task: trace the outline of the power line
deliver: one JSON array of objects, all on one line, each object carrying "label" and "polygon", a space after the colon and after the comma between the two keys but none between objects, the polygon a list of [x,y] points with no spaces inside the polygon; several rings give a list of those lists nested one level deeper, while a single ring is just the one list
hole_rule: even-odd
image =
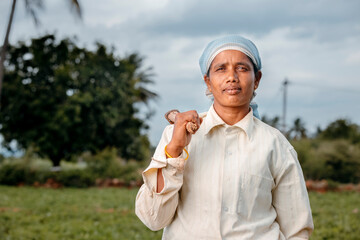
[{"label": "power line", "polygon": [[298,82],[291,81],[291,83],[298,86],[314,88],[324,90],[332,90],[346,92],[356,94],[360,94],[360,90],[358,89],[352,89],[340,87],[325,85],[318,85],[310,83]]},{"label": "power line", "polygon": [[[322,90],[324,90],[338,91],[356,94],[360,97],[360,90],[356,89],[351,89],[340,87],[325,85],[327,86],[322,86],[314,84],[309,83],[299,82],[290,81],[286,78],[285,78],[279,91],[283,91],[283,95],[282,118],[282,132],[286,134],[286,129],[287,125],[286,124],[287,104],[287,96],[288,86],[291,82],[291,85],[306,87],[314,88]],[[279,96],[279,94],[276,94],[275,97]]]}]

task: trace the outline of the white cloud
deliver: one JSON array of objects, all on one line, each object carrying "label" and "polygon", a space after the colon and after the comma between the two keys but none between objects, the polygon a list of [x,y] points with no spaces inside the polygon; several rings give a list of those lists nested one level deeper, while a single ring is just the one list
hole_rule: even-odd
[{"label": "white cloud", "polygon": [[[360,17],[358,13],[360,2],[356,0],[339,1],[333,0],[297,1],[298,2],[277,0],[271,1],[260,0],[244,1],[227,0],[223,1],[207,0],[192,1],[150,0],[125,1],[109,0],[100,1],[92,0],[82,1],[84,21],[80,22],[73,17],[66,2],[60,1],[46,1],[46,9],[38,15],[43,25],[35,29],[30,16],[25,15],[23,4],[18,5],[11,38],[12,42],[57,31],[58,37],[77,35],[80,40],[79,44],[91,48],[96,40],[115,46],[119,55],[138,51],[141,55],[146,56],[145,65],[154,67],[156,85],[149,87],[161,94],[159,101],[150,105],[158,111],[150,123],[150,135],[153,145],[158,140],[166,123],[162,115],[171,108],[183,110],[194,109],[205,112],[210,103],[204,95],[205,88],[198,65],[198,59],[205,45],[216,37],[229,33],[239,33],[252,39],[258,47],[263,61],[263,78],[256,98],[261,114],[274,115],[281,115],[281,103],[282,99],[281,84],[285,77],[294,83],[289,85],[288,114],[288,121],[300,115],[306,121],[309,128],[315,129],[315,125],[324,125],[339,117],[348,116],[354,121],[360,121],[360,111],[354,111],[355,103],[360,101],[359,94],[354,94],[360,87],[359,75],[360,51]],[[0,36],[4,36],[10,7],[10,1],[0,1]]]},{"label": "white cloud", "polygon": [[360,66],[360,51],[354,51],[356,52],[349,53],[346,59],[346,63],[350,64],[351,65],[356,65],[357,67]]}]

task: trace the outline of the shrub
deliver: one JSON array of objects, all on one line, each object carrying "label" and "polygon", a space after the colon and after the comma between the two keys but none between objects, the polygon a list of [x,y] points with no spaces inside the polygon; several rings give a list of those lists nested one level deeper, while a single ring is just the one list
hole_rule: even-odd
[{"label": "shrub", "polygon": [[86,187],[93,186],[96,180],[92,177],[90,172],[89,172],[85,169],[72,169],[74,170],[61,171],[56,173],[56,177],[55,180],[64,186],[69,187],[73,187],[82,188]]},{"label": "shrub", "polygon": [[122,169],[125,164],[125,163],[122,159],[117,156],[117,150],[114,148],[107,148],[102,151],[96,154],[97,155],[92,155],[88,153],[82,155],[82,159],[87,163],[87,167],[88,169],[95,178],[112,178],[119,177],[122,171]]},{"label": "shrub", "polygon": [[16,164],[3,164],[0,169],[0,184],[7,185],[16,185],[20,183],[25,183],[26,181],[26,176],[28,171],[26,169],[22,164]]},{"label": "shrub", "polygon": [[137,181],[141,181],[142,179],[141,171],[142,167],[141,163],[134,161],[129,161],[121,168],[119,173],[118,178],[125,181],[126,182]]},{"label": "shrub", "polygon": [[295,148],[298,153],[298,157],[304,173],[305,178],[316,180],[326,179],[343,183],[356,183],[360,182],[360,149],[359,145],[352,144],[351,141],[342,139],[336,140],[305,139],[304,139],[292,142]]},{"label": "shrub", "polygon": [[338,140],[330,142],[324,142],[323,147],[319,151],[319,158],[323,159],[325,163],[326,169],[328,170],[328,174],[327,178],[338,182],[345,183],[349,183],[351,182],[356,183],[360,182],[360,171],[359,173],[360,165],[360,149],[357,145],[353,145],[347,140]]},{"label": "shrub", "polygon": [[22,158],[13,158],[5,159],[0,166],[0,184],[7,185],[16,185],[20,184],[35,185],[40,185],[51,186],[49,182],[68,187],[87,187],[95,185],[96,179],[101,178],[103,179],[116,178],[128,184],[133,181],[137,182],[141,181],[141,170],[143,167],[144,162],[132,161],[126,162],[117,156],[117,152],[115,148],[111,149],[106,149],[94,155],[87,153],[85,153],[80,156],[81,164],[62,161],[61,164],[61,171],[55,172],[51,171],[52,162],[46,159],[41,159],[29,151]]}]

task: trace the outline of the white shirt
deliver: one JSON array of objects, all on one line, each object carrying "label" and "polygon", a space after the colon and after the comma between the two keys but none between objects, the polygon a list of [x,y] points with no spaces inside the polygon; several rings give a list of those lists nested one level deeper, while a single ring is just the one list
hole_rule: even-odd
[{"label": "white shirt", "polygon": [[[271,127],[254,117],[251,111],[239,122],[231,126],[226,124],[217,114],[212,106],[207,114],[201,114],[203,121],[198,131],[194,134],[188,147],[189,157],[182,167],[186,153],[177,158],[166,158],[164,148],[171,140],[173,128],[172,124],[166,127],[149,166],[143,173],[144,184],[140,189],[136,198],[136,213],[146,226],[153,230],[158,230],[164,228],[163,239],[168,240],[256,239],[272,240],[279,239],[308,239],[313,229],[313,223],[309,201],[303,175],[294,149],[283,135],[277,130]],[[164,188],[160,193],[156,193],[158,168],[163,168]]]}]

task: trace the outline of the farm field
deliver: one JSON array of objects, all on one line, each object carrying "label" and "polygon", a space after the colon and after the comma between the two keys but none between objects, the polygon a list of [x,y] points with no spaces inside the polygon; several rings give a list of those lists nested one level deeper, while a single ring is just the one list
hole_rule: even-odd
[{"label": "farm field", "polygon": [[[161,231],[153,232],[147,229],[136,216],[134,212],[134,201],[138,189],[101,188],[77,189],[68,188],[58,189],[51,189],[27,187],[12,187],[0,186],[0,240],[28,240],[32,239],[43,240],[74,239],[78,240],[87,239],[96,240],[145,239],[161,239]],[[360,193],[336,193],[332,192],[324,193],[317,193],[311,192],[310,197],[315,225],[315,230],[311,239],[318,240],[343,239],[352,240],[359,239],[360,233]]]}]

